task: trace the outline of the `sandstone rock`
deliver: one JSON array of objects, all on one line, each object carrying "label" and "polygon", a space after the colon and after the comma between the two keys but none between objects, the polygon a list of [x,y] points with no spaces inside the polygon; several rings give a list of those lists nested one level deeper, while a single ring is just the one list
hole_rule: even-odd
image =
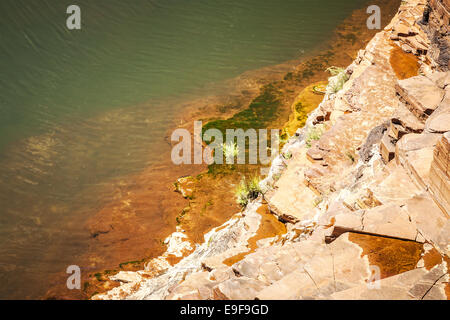
[{"label": "sandstone rock", "polygon": [[[364,274],[366,263],[364,259],[360,259],[360,250],[358,246],[353,244],[347,240],[344,235],[341,239],[336,240],[336,242],[327,247],[323,245],[316,246],[314,251],[305,257],[306,263],[300,264],[293,271],[271,285],[261,291],[257,296],[258,299],[306,299],[325,298],[338,290],[342,290],[353,286],[361,280]],[[362,264],[355,263],[352,267],[353,272],[349,272],[349,259],[356,259]],[[305,246],[309,241],[305,241],[302,248],[298,248],[300,253],[308,252]]]},{"label": "sandstone rock", "polygon": [[279,217],[283,221],[295,222],[301,219],[307,219],[314,215],[313,211],[315,207],[314,202],[316,195],[313,191],[305,187],[302,178],[307,167],[306,165],[310,163],[307,159],[305,150],[303,150],[290,163],[289,167],[284,172],[276,184],[277,188],[274,193],[266,197],[271,211]]},{"label": "sandstone rock", "polygon": [[305,297],[311,296],[317,294],[317,290],[312,279],[308,276],[306,272],[300,270],[296,270],[280,280],[276,282],[272,285],[260,291],[255,297],[259,300],[288,300],[297,299],[301,297]]},{"label": "sandstone rock", "polygon": [[[413,114],[409,110],[402,102],[393,115],[391,120],[393,124],[400,125],[403,129],[402,131],[406,133],[421,133],[424,129],[424,124]],[[397,137],[399,140],[403,134]]]},{"label": "sandstone rock", "polygon": [[[397,124],[391,123],[388,134],[391,139],[394,139],[394,141],[398,141],[403,135],[407,134],[407,131],[402,126]],[[394,152],[395,154],[395,151]]]},{"label": "sandstone rock", "polygon": [[444,133],[448,131],[450,131],[450,109],[448,113],[442,113],[438,115],[435,117],[429,119],[426,124],[427,132],[434,133]]},{"label": "sandstone rock", "polygon": [[338,300],[352,299],[357,300],[409,300],[424,299],[435,286],[436,293],[433,289],[430,297],[437,299],[445,299],[444,286],[442,283],[435,284],[443,274],[432,275],[423,268],[416,269],[388,278],[377,281],[371,286],[362,285],[332,294],[331,298]]},{"label": "sandstone rock", "polygon": [[406,201],[405,209],[410,217],[415,223],[418,230],[425,239],[433,243],[444,252],[448,254],[450,241],[449,227],[450,221],[447,214],[440,209],[431,198],[425,193],[414,197]]},{"label": "sandstone rock", "polygon": [[380,148],[381,154],[383,159],[386,163],[394,159],[395,155],[395,145],[389,137],[388,134],[385,134],[382,139],[380,144]]},{"label": "sandstone rock", "polygon": [[424,188],[428,188],[429,182],[429,175],[431,164],[433,157],[434,146],[435,146],[440,136],[439,134],[430,134],[408,134],[401,138],[396,145],[396,161],[406,169],[411,178],[420,186]]},{"label": "sandstone rock", "polygon": [[228,298],[232,300],[247,300],[254,299],[257,294],[267,286],[261,281],[244,277],[238,277],[240,278],[230,279],[218,285],[218,289]]},{"label": "sandstone rock", "polygon": [[140,281],[142,278],[138,273],[134,272],[133,272],[122,271],[118,273],[110,278],[111,280],[116,281],[124,282],[125,283],[132,282],[136,283]]},{"label": "sandstone rock", "polygon": [[412,47],[410,45],[406,44],[403,43],[401,46],[402,50],[406,52],[407,53],[412,53],[414,51]]},{"label": "sandstone rock", "polygon": [[341,191],[341,198],[343,199],[343,203],[349,210],[354,211],[362,209],[366,209],[371,208],[378,206],[382,204],[374,195],[371,189],[366,188],[361,190],[352,191],[346,190]]},{"label": "sandstone rock", "polygon": [[449,85],[450,85],[450,72],[435,72],[430,75],[427,76],[430,80],[434,82],[439,88],[444,89]]},{"label": "sandstone rock", "polygon": [[260,267],[259,272],[258,279],[265,282],[266,283],[272,283],[281,279],[284,275],[281,271],[277,263],[273,261],[267,261],[269,262],[264,262]]},{"label": "sandstone rock", "polygon": [[354,285],[364,284],[369,277],[370,273],[369,268],[369,262],[367,258],[362,256],[363,250],[356,244],[349,240],[349,232],[341,236],[329,245],[333,259],[334,269],[334,278],[336,282],[346,283],[350,286],[356,286]]},{"label": "sandstone rock", "polygon": [[389,205],[385,206],[381,206],[370,210],[365,211],[362,221],[363,226],[362,230],[367,233],[409,240],[416,240],[417,235],[417,231],[415,222],[410,220],[408,212],[398,205]]},{"label": "sandstone rock", "polygon": [[307,158],[312,162],[323,160],[324,153],[319,149],[317,147],[313,147],[309,149],[307,153]]},{"label": "sandstone rock", "polygon": [[183,281],[182,285],[175,287],[166,298],[170,300],[190,300],[209,299],[212,295],[212,288],[214,284],[214,281],[211,281],[208,275],[208,272],[200,272],[198,273],[194,273],[190,275]]},{"label": "sandstone rock", "polygon": [[412,48],[412,52],[417,55],[424,55],[427,53],[428,49],[428,43],[424,43],[423,39],[420,38],[422,37],[409,37],[405,39],[404,38],[404,42]]},{"label": "sandstone rock", "polygon": [[424,76],[417,76],[403,80],[399,80],[395,88],[400,97],[406,104],[410,111],[418,118],[424,120],[439,106],[444,96],[444,91],[429,79]]},{"label": "sandstone rock", "polygon": [[311,189],[315,194],[320,195],[326,193],[326,185],[322,185],[322,181],[324,176],[326,176],[327,171],[329,171],[328,169],[317,165],[312,167],[308,168],[304,171],[305,185]]},{"label": "sandstone rock", "polygon": [[353,231],[373,235],[417,241],[417,230],[415,221],[411,221],[408,212],[399,205],[390,204],[381,206],[367,210],[361,210],[356,212],[340,214],[334,216],[335,222],[331,234],[331,238],[338,238],[343,232]]},{"label": "sandstone rock", "polygon": [[445,91],[445,95],[439,106],[436,110],[428,119],[425,124],[426,131],[429,132],[440,133],[444,133],[450,130],[450,87],[449,85]]},{"label": "sandstone rock", "polygon": [[[382,203],[401,203],[410,198],[421,191],[418,186],[416,186],[406,172],[401,166],[396,166],[393,170],[387,177],[380,182],[373,184],[375,185],[371,188],[373,192],[375,197]],[[391,162],[392,166],[396,163]]]},{"label": "sandstone rock", "polygon": [[450,132],[446,132],[441,138],[437,144],[434,153],[430,171],[430,187],[433,194],[438,204],[439,204],[443,211],[447,213],[447,216],[450,212]]},{"label": "sandstone rock", "polygon": [[396,25],[393,30],[393,31],[397,36],[398,37],[406,37],[414,34],[411,32],[410,31],[410,25],[403,21],[402,21]]},{"label": "sandstone rock", "polygon": [[401,139],[396,145],[398,150],[397,154],[403,155],[408,152],[428,148],[432,147],[433,149],[440,137],[440,134],[408,134]]}]

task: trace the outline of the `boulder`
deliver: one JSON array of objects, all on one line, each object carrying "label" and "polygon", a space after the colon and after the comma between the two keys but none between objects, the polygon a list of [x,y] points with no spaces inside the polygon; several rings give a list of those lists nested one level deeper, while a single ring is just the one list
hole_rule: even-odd
[{"label": "boulder", "polygon": [[331,299],[342,300],[350,299],[355,300],[408,300],[437,299],[446,300],[445,287],[445,281],[448,280],[448,275],[446,276],[442,265],[436,267],[431,271],[421,268],[416,269],[388,278],[376,281],[372,286],[362,285],[338,292],[331,295]]},{"label": "boulder", "polygon": [[438,87],[435,83],[425,76],[418,76],[399,81],[395,87],[397,92],[401,99],[415,116],[424,121],[432,112],[438,108],[444,96],[444,90]]},{"label": "boulder", "polygon": [[[402,103],[400,103],[397,109],[391,118],[391,122],[396,125],[400,125],[405,133],[421,133],[424,129],[424,124]],[[402,137],[400,136],[398,139]]]},{"label": "boulder", "polygon": [[430,80],[434,82],[436,85],[442,89],[445,89],[449,84],[450,86],[450,72],[435,72],[427,76]]},{"label": "boulder", "polygon": [[434,149],[433,160],[431,164],[430,175],[430,188],[438,204],[442,209],[442,210],[448,214],[450,213],[450,132],[446,132],[441,138]]},{"label": "boulder", "polygon": [[267,286],[264,282],[258,280],[245,277],[239,277],[237,278],[229,279],[224,282],[220,283],[217,287],[223,295],[229,299],[234,300],[247,300],[254,299],[257,294]]},{"label": "boulder", "polygon": [[412,179],[422,188],[428,188],[429,182],[429,175],[432,159],[433,161],[433,154],[434,148],[440,136],[439,134],[434,134],[429,133],[425,134],[409,134],[402,137],[396,145],[396,162],[404,167]]},{"label": "boulder", "polygon": [[381,155],[383,159],[386,163],[394,159],[395,155],[395,145],[391,138],[390,138],[388,134],[385,134],[382,139],[380,145],[380,149]]},{"label": "boulder", "polygon": [[426,126],[427,132],[434,133],[444,133],[448,131],[450,131],[450,107],[448,111],[449,112],[444,112],[439,114],[434,117],[430,118],[428,122],[427,120]]},{"label": "boulder", "polygon": [[409,240],[416,240],[417,234],[416,223],[410,219],[408,212],[398,205],[391,204],[389,205],[382,206],[369,210],[365,212],[362,220],[363,222],[363,231],[367,233]]},{"label": "boulder", "polygon": [[425,192],[420,195],[418,195],[406,201],[404,208],[407,212],[412,221],[414,221],[419,232],[426,240],[432,243],[443,252],[446,252],[447,256],[449,254],[450,234],[449,232],[450,228],[450,220],[447,214],[441,210],[429,195]]}]

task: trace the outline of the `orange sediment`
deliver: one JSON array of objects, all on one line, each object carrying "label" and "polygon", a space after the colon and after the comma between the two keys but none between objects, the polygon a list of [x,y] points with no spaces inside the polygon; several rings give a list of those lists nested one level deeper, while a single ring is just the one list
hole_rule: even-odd
[{"label": "orange sediment", "polygon": [[434,248],[431,249],[431,250],[425,253],[423,257],[424,263],[424,265],[427,270],[431,270],[433,267],[442,263],[442,258],[439,252]]},{"label": "orange sediment", "polygon": [[418,75],[420,64],[419,66],[418,58],[413,54],[404,52],[401,48],[394,44],[390,54],[390,63],[393,69],[399,80],[406,79]]},{"label": "orange sediment", "polygon": [[349,240],[362,248],[363,250],[362,256],[367,256],[369,261],[370,265],[376,266],[380,268],[380,277],[381,279],[389,277],[408,271],[415,269],[423,251],[423,244],[413,241],[409,241],[390,238],[363,234],[355,233],[349,233]]},{"label": "orange sediment", "polygon": [[257,214],[258,212],[261,216],[261,220],[260,225],[258,230],[254,236],[248,240],[248,246],[249,250],[236,255],[227,259],[222,262],[229,266],[231,266],[236,263],[242,260],[249,254],[253,253],[258,247],[257,243],[259,240],[271,238],[285,234],[287,230],[286,229],[285,225],[281,222],[271,213],[266,204],[262,204],[257,210]]}]

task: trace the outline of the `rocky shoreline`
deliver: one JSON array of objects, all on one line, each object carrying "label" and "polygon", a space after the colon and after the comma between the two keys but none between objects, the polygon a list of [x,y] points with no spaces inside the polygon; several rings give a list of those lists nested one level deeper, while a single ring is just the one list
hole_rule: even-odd
[{"label": "rocky shoreline", "polygon": [[[213,229],[204,236],[205,241],[193,248],[182,232],[176,232],[166,239],[168,254],[181,258],[177,264],[169,265],[164,257],[150,261],[142,271],[122,271],[109,278],[121,285],[103,294],[94,295],[93,299],[449,299],[450,235],[450,113],[449,30],[450,2],[446,0],[408,0],[402,2],[397,14],[389,25],[375,36],[352,64],[344,70],[349,79],[338,92],[327,93],[318,108],[309,114],[306,125],[296,132],[273,162],[267,178],[260,183],[265,193],[221,226]],[[265,222],[261,209],[266,208],[287,226],[286,232],[272,237],[257,236]],[[257,239],[255,248],[250,248],[251,239]]]}]

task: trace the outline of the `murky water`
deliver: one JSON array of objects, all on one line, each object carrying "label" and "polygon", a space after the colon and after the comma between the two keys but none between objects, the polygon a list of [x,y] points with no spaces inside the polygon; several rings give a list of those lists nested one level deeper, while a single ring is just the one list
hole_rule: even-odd
[{"label": "murky water", "polygon": [[39,297],[47,290],[47,275],[63,270],[86,248],[89,235],[83,226],[88,217],[112,197],[110,186],[120,178],[153,165],[169,147],[165,140],[167,130],[180,112],[183,102],[226,89],[225,81],[248,71],[298,58],[314,49],[329,37],[333,30],[353,9],[361,7],[367,0],[282,0],[136,0],[132,1],[106,0],[80,0],[76,3],[81,7],[82,30],[70,32],[66,27],[66,8],[74,1],[58,0],[1,0],[0,5],[0,278],[0,299]]}]

